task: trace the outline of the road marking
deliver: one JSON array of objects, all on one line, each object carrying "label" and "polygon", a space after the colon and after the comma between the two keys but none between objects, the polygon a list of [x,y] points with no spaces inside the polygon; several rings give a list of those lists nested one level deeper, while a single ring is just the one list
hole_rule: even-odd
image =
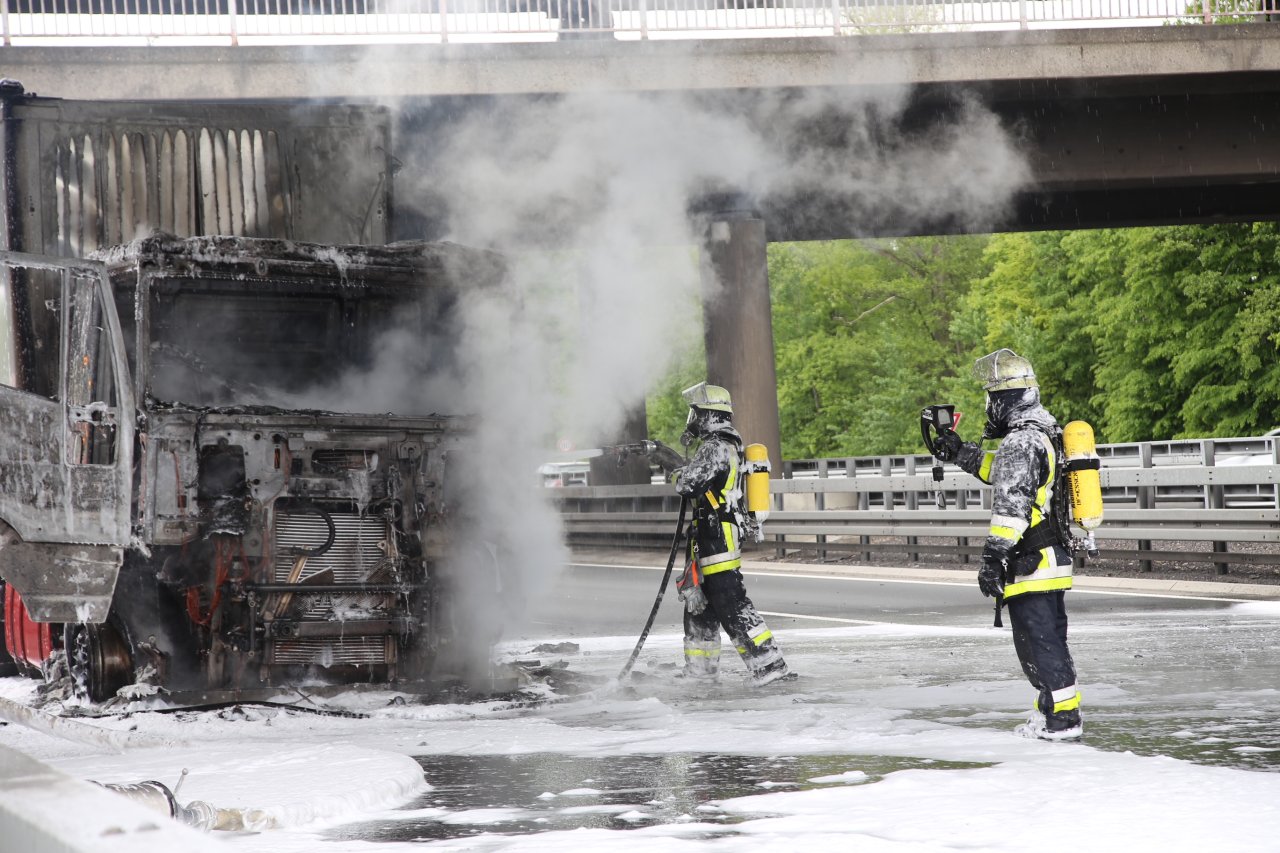
[{"label": "road marking", "polygon": [[764,616],[839,623],[843,624],[862,625],[890,626],[902,624],[881,621],[828,617],[769,611],[757,611]]},{"label": "road marking", "polygon": [[[788,572],[775,572],[755,570],[743,570],[744,575],[757,576],[855,582],[950,586],[961,586],[966,587],[974,585],[972,581],[945,581],[838,575],[817,575]],[[1074,587],[1069,592],[1090,595],[1168,599],[1184,601],[1199,601],[1229,603],[1251,603],[1259,601],[1269,601],[1274,599],[1247,599],[1161,592],[1147,592],[1120,590],[1103,590]],[[638,569],[664,572],[665,567],[644,565],[588,563],[570,562],[569,566]],[[875,624],[894,624],[890,623],[870,623]]]}]

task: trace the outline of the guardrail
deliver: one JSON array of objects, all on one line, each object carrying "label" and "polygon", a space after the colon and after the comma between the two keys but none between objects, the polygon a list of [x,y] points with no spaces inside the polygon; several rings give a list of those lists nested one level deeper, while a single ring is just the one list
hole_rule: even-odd
[{"label": "guardrail", "polygon": [[579,0],[5,0],[0,9],[0,33],[4,44],[111,43],[227,44],[548,41],[595,36],[623,39],[855,35],[863,33],[1156,25],[1280,19],[1280,0],[1051,0],[984,0],[980,2],[932,2],[928,0]]},{"label": "guardrail", "polygon": [[[1136,560],[1149,571],[1155,561],[1212,562],[1220,574],[1231,564],[1280,565],[1280,437],[1110,444],[1099,448],[1106,521],[1097,533],[1102,558]],[[782,478],[771,481],[772,512],[765,528],[769,538],[761,547],[783,552],[853,553],[868,561],[883,552],[942,555],[965,562],[980,554],[990,517],[991,488],[953,466],[944,466],[942,481],[933,481],[930,456],[906,455],[784,462]],[[570,487],[555,490],[571,545],[653,546],[669,540],[679,503],[668,485]]]}]

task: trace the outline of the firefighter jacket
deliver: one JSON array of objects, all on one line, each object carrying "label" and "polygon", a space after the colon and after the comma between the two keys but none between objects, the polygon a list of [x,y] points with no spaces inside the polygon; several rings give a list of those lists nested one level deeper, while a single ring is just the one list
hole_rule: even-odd
[{"label": "firefighter jacket", "polygon": [[732,426],[724,425],[704,438],[690,462],[676,473],[675,486],[677,493],[689,499],[693,508],[690,539],[699,571],[703,576],[741,568],[741,554],[737,511],[742,495],[741,473],[744,462],[742,439]]},{"label": "firefighter jacket", "polygon": [[1006,577],[1005,600],[1027,593],[1069,589],[1072,584],[1072,561],[1067,541],[1061,501],[1066,498],[1065,482],[1060,483],[1061,431],[1053,417],[1036,403],[1013,415],[1008,433],[995,452],[964,454],[956,461],[964,470],[993,486],[992,516],[983,554],[984,561],[999,559],[1009,566],[1012,577]]}]

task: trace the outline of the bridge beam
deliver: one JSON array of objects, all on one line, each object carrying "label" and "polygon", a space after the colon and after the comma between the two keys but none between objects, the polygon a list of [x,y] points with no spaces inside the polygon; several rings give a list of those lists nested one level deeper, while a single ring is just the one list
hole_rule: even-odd
[{"label": "bridge beam", "polygon": [[748,212],[731,212],[713,216],[707,229],[701,259],[708,382],[726,387],[733,397],[735,425],[746,442],[766,445],[776,478],[781,472],[780,428],[766,249],[765,221]]}]

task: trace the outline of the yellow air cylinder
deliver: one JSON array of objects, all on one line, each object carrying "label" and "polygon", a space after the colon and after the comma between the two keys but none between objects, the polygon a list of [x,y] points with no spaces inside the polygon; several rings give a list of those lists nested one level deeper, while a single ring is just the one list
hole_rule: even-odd
[{"label": "yellow air cylinder", "polygon": [[746,478],[746,487],[747,507],[749,511],[758,515],[767,514],[770,508],[769,483],[769,465],[766,445],[757,443],[747,445],[744,449],[745,458],[751,471]]},{"label": "yellow air cylinder", "polygon": [[1100,460],[1096,453],[1094,432],[1088,423],[1077,420],[1066,424],[1063,433],[1063,445],[1065,453],[1065,469],[1071,496],[1072,517],[1075,524],[1087,531],[1091,531],[1099,526],[1103,519],[1103,506],[1100,482]]}]

